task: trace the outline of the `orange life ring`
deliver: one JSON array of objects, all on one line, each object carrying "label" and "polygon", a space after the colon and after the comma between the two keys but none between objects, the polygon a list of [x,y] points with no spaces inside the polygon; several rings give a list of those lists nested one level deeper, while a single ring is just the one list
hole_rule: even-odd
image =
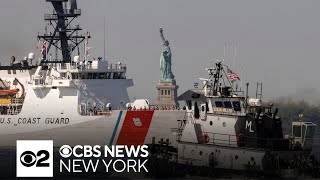
[{"label": "orange life ring", "polygon": [[238,147],[243,147],[244,146],[246,141],[246,137],[243,133],[239,133],[237,136],[237,143]]}]

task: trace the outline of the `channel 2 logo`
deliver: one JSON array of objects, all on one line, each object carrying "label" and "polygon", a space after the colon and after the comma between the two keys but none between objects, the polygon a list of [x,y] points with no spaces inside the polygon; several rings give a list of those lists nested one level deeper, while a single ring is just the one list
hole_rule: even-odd
[{"label": "channel 2 logo", "polygon": [[17,140],[16,164],[17,166],[17,177],[53,177],[53,141],[49,140]]}]

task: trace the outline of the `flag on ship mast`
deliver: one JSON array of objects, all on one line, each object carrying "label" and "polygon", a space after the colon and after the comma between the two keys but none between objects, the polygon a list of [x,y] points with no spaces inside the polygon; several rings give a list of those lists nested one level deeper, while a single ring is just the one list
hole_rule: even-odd
[{"label": "flag on ship mast", "polygon": [[230,79],[232,81],[240,80],[240,77],[230,69],[228,67],[227,70],[227,75],[228,79]]},{"label": "flag on ship mast", "polygon": [[40,52],[42,53],[40,54],[44,54],[42,55],[46,54],[46,47],[47,49],[46,45],[46,41],[44,41]]},{"label": "flag on ship mast", "polygon": [[39,49],[40,44],[40,40],[39,40],[36,46],[36,49]]}]

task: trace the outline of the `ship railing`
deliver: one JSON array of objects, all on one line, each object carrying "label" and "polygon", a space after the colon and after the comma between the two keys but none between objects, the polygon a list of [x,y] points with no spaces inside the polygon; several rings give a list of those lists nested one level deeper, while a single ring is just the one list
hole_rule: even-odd
[{"label": "ship railing", "polygon": [[78,113],[82,116],[111,116],[112,115],[112,111],[98,111],[94,112],[92,111],[88,111],[90,112],[86,112]]},{"label": "ship railing", "polygon": [[32,76],[32,80],[33,84],[38,86],[39,85],[44,85],[45,83],[45,78],[41,76],[35,75],[37,76]]},{"label": "ship railing", "polygon": [[108,64],[108,69],[115,69],[119,70],[126,69],[126,67],[127,69],[126,64]]},{"label": "ship railing", "polygon": [[57,20],[58,18],[58,16],[54,14],[45,14],[44,17],[45,20]]},{"label": "ship railing", "polygon": [[32,75],[32,80],[31,82],[33,83],[30,83],[36,86],[51,86],[53,82],[54,79],[58,79],[59,78],[55,78],[52,76],[50,77],[46,76],[48,77],[44,76],[34,75],[33,77]]},{"label": "ship railing", "polygon": [[[71,15],[81,15],[81,9],[63,9],[63,10],[62,14]],[[58,13],[56,14],[60,14],[62,13]]]},{"label": "ship railing", "polygon": [[58,16],[68,16],[73,17],[81,15],[81,9],[63,9],[62,12],[58,12],[54,10],[53,10],[52,14],[45,14],[45,20],[57,20],[58,18]]},{"label": "ship railing", "polygon": [[154,105],[149,105],[149,108],[142,108],[138,109],[130,107],[125,108],[130,111],[139,110],[162,110],[169,111],[167,110],[174,111],[183,111],[181,110],[186,111],[183,109],[171,107],[165,108],[159,108],[158,106]]},{"label": "ship railing", "polygon": [[[93,65],[92,63],[88,63],[87,65],[82,65],[82,66],[73,62],[72,62],[70,66],[70,69],[89,70],[95,70],[99,68],[100,69],[97,65]],[[118,63],[111,63],[106,66],[106,70],[111,71],[121,71],[121,72],[126,70],[127,68],[126,64]],[[66,64],[62,63],[61,62],[58,66],[58,69],[64,70],[69,68],[68,67]],[[103,68],[105,68],[104,66]]]},{"label": "ship railing", "polygon": [[11,103],[14,104],[23,104],[24,100],[25,99],[20,98],[18,99],[11,99]]},{"label": "ship railing", "polygon": [[[297,147],[294,143],[293,138],[289,139],[285,138],[264,138],[245,136],[244,139],[239,139],[236,135],[230,134],[217,133],[207,132],[203,132],[199,138],[200,139],[200,143],[203,143],[211,145],[216,145],[234,147],[238,147],[254,149],[289,149],[293,150],[294,149],[300,148],[302,147]],[[249,145],[248,147],[247,143],[252,143],[257,145],[253,146],[255,145]],[[306,138],[306,140],[313,140],[313,138]],[[287,141],[287,143],[284,142]]]},{"label": "ship railing", "polygon": [[237,146],[237,140],[236,135],[228,134],[216,133],[208,132],[204,132],[202,136],[203,137],[200,137],[204,143],[209,144],[215,145],[228,146]]},{"label": "ship railing", "polygon": [[218,91],[218,93],[214,90],[211,88],[210,87],[207,91],[207,96],[216,97],[216,96],[223,97],[245,97],[244,91],[240,90],[232,90],[229,96],[223,96],[221,92],[222,91]]},{"label": "ship railing", "polygon": [[213,111],[215,114],[226,115],[231,115],[240,116],[244,116],[246,115],[245,112],[244,113],[241,108],[241,111],[236,111],[232,108],[223,108],[213,107]]},{"label": "ship railing", "polygon": [[20,113],[22,109],[22,107],[20,106],[8,106],[7,113],[7,115],[16,115]]},{"label": "ship railing", "polygon": [[233,93],[233,95],[236,95],[238,97],[245,97],[244,91],[240,90],[234,90]]}]

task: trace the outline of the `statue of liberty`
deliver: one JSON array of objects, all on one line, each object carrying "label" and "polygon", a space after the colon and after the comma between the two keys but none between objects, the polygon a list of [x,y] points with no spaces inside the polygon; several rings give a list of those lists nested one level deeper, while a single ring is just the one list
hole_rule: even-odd
[{"label": "statue of liberty", "polygon": [[160,33],[163,43],[163,48],[164,46],[162,53],[161,52],[160,62],[161,82],[174,82],[174,76],[171,70],[171,56],[172,58],[171,50],[169,45],[169,41],[165,39],[163,34],[163,30],[164,29],[160,28]]}]

